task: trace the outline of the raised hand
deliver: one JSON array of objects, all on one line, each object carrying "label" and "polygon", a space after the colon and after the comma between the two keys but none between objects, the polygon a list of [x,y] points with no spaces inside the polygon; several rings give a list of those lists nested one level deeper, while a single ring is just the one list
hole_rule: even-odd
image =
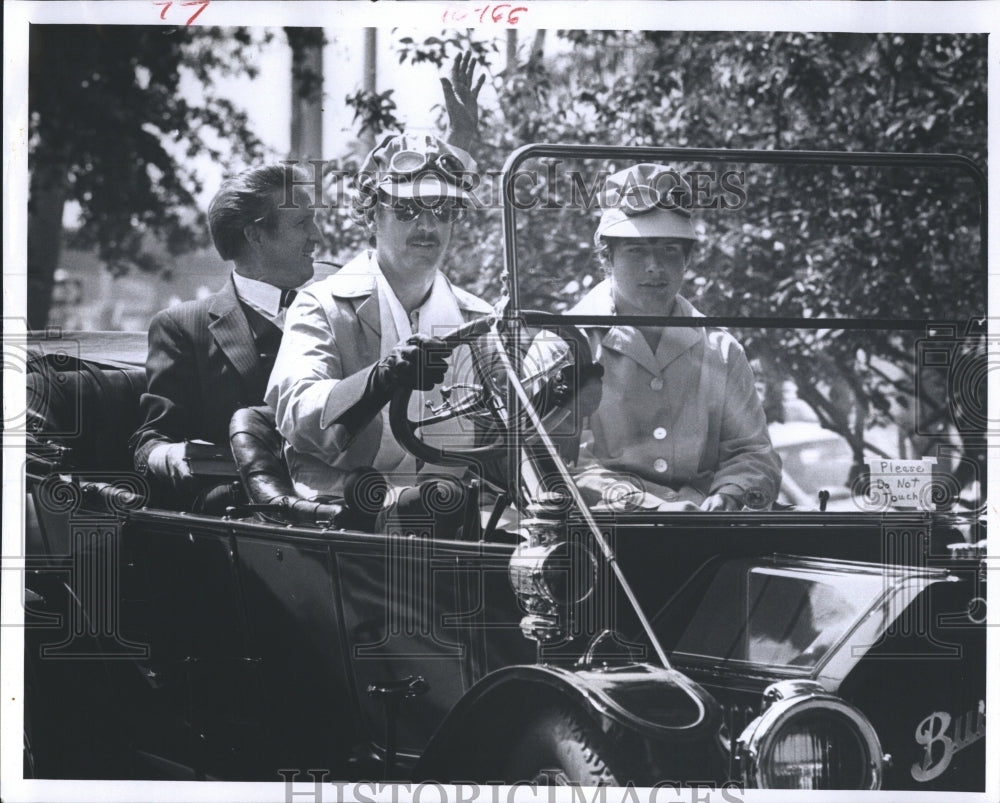
[{"label": "raised hand", "polygon": [[469,150],[478,137],[478,126],[479,118],[478,95],[487,78],[484,73],[473,87],[475,64],[472,51],[457,55],[452,66],[450,79],[441,77],[441,83],[449,119],[448,130],[446,138],[449,143],[458,147]]}]

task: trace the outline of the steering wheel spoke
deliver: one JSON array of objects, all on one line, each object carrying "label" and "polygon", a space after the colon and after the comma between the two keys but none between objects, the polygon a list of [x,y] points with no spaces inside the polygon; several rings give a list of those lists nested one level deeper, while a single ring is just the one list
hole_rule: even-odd
[{"label": "steering wheel spoke", "polygon": [[462,384],[461,389],[469,394],[462,397],[456,402],[450,398],[453,387],[443,386],[441,390],[443,401],[441,405],[435,406],[431,400],[425,401],[425,406],[430,413],[412,421],[415,429],[425,428],[452,419],[464,417],[474,417],[483,415],[487,413],[482,403],[482,397],[484,390],[482,385]]},{"label": "steering wheel spoke", "polygon": [[[504,338],[490,337],[492,320],[484,317],[464,325],[443,339],[454,348],[466,346],[471,356],[469,364],[462,360],[462,368],[471,372],[470,376],[456,377],[452,384],[441,388],[442,403],[436,405],[428,401],[426,414],[411,418],[409,407],[413,391],[407,388],[398,389],[390,403],[389,418],[393,433],[399,443],[412,454],[428,463],[443,465],[479,465],[505,458],[511,450],[519,448],[532,434],[529,418],[522,410],[513,424],[509,379],[503,371],[495,349],[505,348],[510,363],[518,367],[524,387],[535,401],[558,406],[560,402],[546,402],[546,395],[555,396],[553,389],[577,382],[576,368],[593,361],[586,336],[576,328],[563,325],[543,327],[541,331],[554,331],[562,340],[575,343],[575,348],[563,342],[561,348],[543,350],[545,360],[529,354],[535,347],[534,339],[527,344],[519,337]],[[451,438],[446,448],[431,443],[429,428],[454,419],[467,421],[467,445],[456,443],[462,438]],[[520,354],[515,353],[518,341],[522,344]]]}]

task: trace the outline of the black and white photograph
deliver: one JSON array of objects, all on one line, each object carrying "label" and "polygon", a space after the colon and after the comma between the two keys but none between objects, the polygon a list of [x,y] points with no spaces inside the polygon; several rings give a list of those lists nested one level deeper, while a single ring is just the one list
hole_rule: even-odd
[{"label": "black and white photograph", "polygon": [[987,604],[1000,486],[995,253],[990,252],[988,149],[997,120],[999,2],[251,2],[196,0],[13,2],[4,3],[3,545],[0,578],[0,797],[5,801],[175,800],[651,803],[794,800],[994,801],[1000,798],[997,612]]}]

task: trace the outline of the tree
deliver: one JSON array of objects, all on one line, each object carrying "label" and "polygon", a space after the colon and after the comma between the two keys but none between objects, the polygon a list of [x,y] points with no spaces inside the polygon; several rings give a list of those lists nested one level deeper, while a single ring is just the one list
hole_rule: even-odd
[{"label": "tree", "polygon": [[[530,57],[515,69],[500,63],[496,42],[469,41],[467,33],[444,32],[419,43],[402,39],[400,58],[442,64],[455,47],[472,47],[491,74],[500,100],[499,114],[484,116],[481,151],[500,161],[515,148],[533,141],[701,147],[963,153],[984,166],[986,153],[986,36],[978,35],[646,32],[642,31],[562,31],[571,48],[549,58]],[[695,212],[703,236],[687,289],[707,314],[755,317],[879,317],[917,320],[985,316],[985,274],[979,268],[979,208],[974,186],[955,172],[840,167],[796,168],[756,165],[746,173],[747,204],[741,210]],[[759,329],[747,333],[748,348],[771,362],[780,375],[793,377],[823,423],[849,439],[860,463],[865,425],[887,420],[899,395],[914,395],[914,333],[831,330]],[[582,212],[573,186],[540,164],[532,186],[521,188],[521,202],[537,201],[536,209],[518,216],[522,306],[562,310],[601,276],[590,256],[597,211]],[[479,211],[455,235],[450,272],[458,283],[491,298],[498,294],[502,244],[496,211]],[[954,414],[947,394],[920,400],[931,420]],[[599,165],[562,162],[558,171],[594,175]],[[683,170],[715,166],[689,164]]]},{"label": "tree", "polygon": [[[152,272],[162,267],[147,249],[153,237],[175,256],[206,242],[206,227],[194,199],[203,187],[189,161],[204,155],[226,166],[263,158],[263,146],[250,130],[245,113],[212,91],[213,77],[238,74],[256,75],[252,57],[262,38],[244,29],[34,25],[30,26],[29,67],[30,172],[28,246],[28,317],[30,328],[43,327],[48,319],[54,270],[58,265],[64,205],[71,199],[80,204],[82,219],[76,242],[82,246],[95,246],[110,270],[117,274],[133,268]],[[186,72],[204,87],[203,97],[192,103],[180,92],[181,78]]]}]

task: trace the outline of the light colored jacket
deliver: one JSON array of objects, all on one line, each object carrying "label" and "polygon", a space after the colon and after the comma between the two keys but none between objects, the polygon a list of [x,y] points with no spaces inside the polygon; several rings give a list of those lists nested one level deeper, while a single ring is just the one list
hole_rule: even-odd
[{"label": "light colored jacket", "polygon": [[[741,496],[749,491],[761,492],[763,500],[776,500],[781,478],[781,462],[770,441],[763,411],[755,390],[754,377],[742,347],[728,332],[701,328],[664,328],[655,354],[640,331],[630,326],[589,329],[588,335],[595,358],[604,368],[602,402],[590,421],[593,439],[581,452],[581,465],[590,457],[603,468],[634,476],[648,492],[668,501],[700,502],[708,495],[723,491]],[[606,279],[590,291],[569,313],[584,315],[614,315],[610,281]],[[676,316],[703,317],[686,299],[677,296]]]},{"label": "light colored jacket", "polygon": [[[282,342],[264,399],[275,412],[277,427],[286,441],[285,458],[298,493],[309,497],[321,494],[340,496],[345,475],[354,468],[377,465],[380,451],[394,447],[384,414],[376,415],[356,432],[337,420],[358,404],[364,394],[373,366],[384,354],[381,332],[383,319],[375,275],[368,267],[373,252],[362,253],[337,273],[300,291],[288,312]],[[493,311],[485,301],[447,283],[464,320],[470,320]]]}]

